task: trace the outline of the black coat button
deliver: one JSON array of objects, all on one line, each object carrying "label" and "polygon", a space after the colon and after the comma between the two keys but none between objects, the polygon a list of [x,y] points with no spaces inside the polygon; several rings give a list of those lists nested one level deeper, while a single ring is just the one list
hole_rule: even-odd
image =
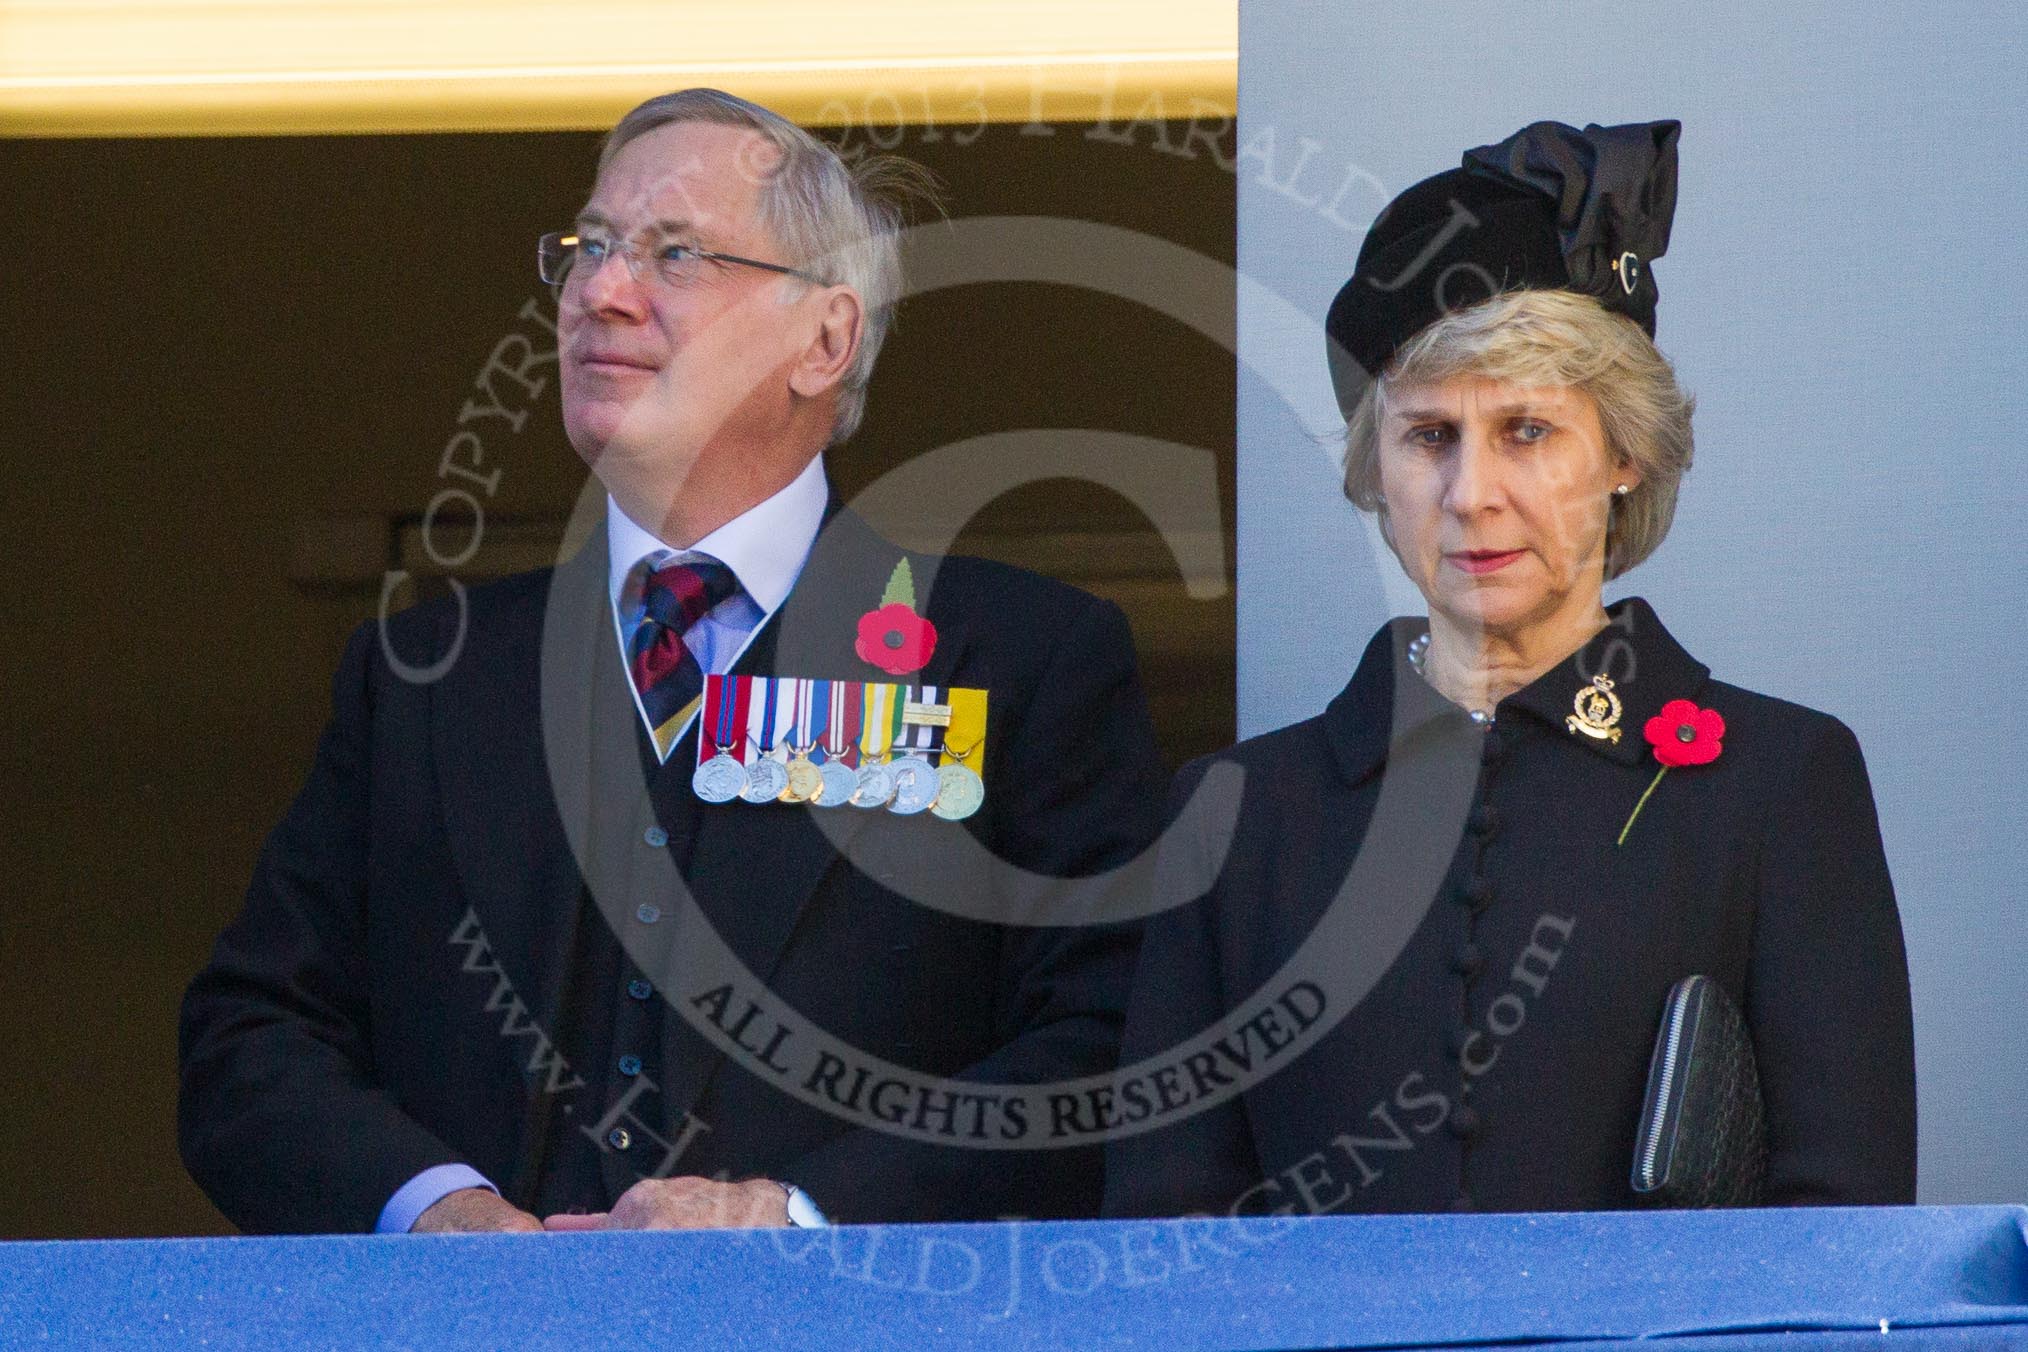
[{"label": "black coat button", "polygon": [[1447,1124],[1452,1135],[1463,1141],[1470,1141],[1478,1135],[1482,1127],[1481,1119],[1477,1111],[1468,1104],[1459,1102],[1453,1105]]},{"label": "black coat button", "polygon": [[653,986],[646,978],[635,978],[628,983],[627,994],[635,1000],[648,1000],[653,993]]},{"label": "black coat button", "polygon": [[1471,812],[1468,824],[1469,830],[1475,835],[1483,839],[1489,838],[1496,833],[1499,823],[1498,814],[1491,805],[1482,803]]},{"label": "black coat button", "polygon": [[1460,945],[1454,952],[1451,959],[1451,970],[1468,980],[1477,975],[1484,965],[1483,955],[1475,944],[1467,942]]},{"label": "black coat button", "polygon": [[1472,911],[1484,910],[1493,901],[1493,890],[1489,880],[1482,875],[1473,877],[1460,884],[1454,896],[1455,903]]},{"label": "black coat button", "polygon": [[617,1063],[617,1067],[621,1074],[630,1077],[640,1074],[642,1067],[641,1059],[636,1055],[628,1054],[620,1057]]}]

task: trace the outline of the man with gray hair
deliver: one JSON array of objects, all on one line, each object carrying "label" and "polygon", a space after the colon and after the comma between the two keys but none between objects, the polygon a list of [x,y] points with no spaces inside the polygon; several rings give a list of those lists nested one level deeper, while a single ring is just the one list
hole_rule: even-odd
[{"label": "man with gray hair", "polygon": [[643,103],[607,137],[593,193],[571,228],[540,241],[541,275],[556,288],[563,425],[606,493],[586,544],[557,567],[480,586],[360,627],[341,660],[330,721],[305,788],[265,846],[244,906],[185,995],[179,1139],[190,1172],[229,1218],[246,1230],[549,1230],[1093,1215],[1098,1204],[1098,1144],[1053,1142],[1009,1092],[1110,1070],[1137,932],[1048,899],[1139,857],[1155,833],[1163,783],[1126,625],[1116,607],[1010,566],[905,553],[836,501],[824,454],[858,427],[876,353],[900,290],[898,165],[847,166],[828,147],[768,110],[715,90],[689,90]]}]

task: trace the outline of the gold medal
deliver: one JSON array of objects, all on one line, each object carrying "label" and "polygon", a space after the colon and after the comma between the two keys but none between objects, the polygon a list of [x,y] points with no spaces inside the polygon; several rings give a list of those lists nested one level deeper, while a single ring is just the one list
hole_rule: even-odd
[{"label": "gold medal", "polygon": [[1593,678],[1591,683],[1578,691],[1574,699],[1574,714],[1566,718],[1566,726],[1571,731],[1594,739],[1619,743],[1622,731],[1617,725],[1622,715],[1622,704],[1614,689],[1614,681],[1601,673]]},{"label": "gold medal", "polygon": [[822,775],[810,756],[816,744],[813,722],[817,681],[799,678],[780,678],[779,683],[783,690],[783,703],[791,715],[790,725],[782,740],[788,754],[783,769],[783,785],[777,801],[793,804],[810,803],[823,791]]},{"label": "gold medal", "polygon": [[824,778],[818,767],[809,757],[809,747],[796,749],[786,768],[786,787],[781,796],[782,801],[794,803],[810,802],[818,797],[824,789]]}]

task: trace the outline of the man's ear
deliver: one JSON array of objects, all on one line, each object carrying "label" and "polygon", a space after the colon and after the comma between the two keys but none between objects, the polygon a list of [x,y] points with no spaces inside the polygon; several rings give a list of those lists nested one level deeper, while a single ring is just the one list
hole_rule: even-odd
[{"label": "man's ear", "polygon": [[816,397],[833,388],[849,369],[861,342],[864,322],[863,304],[856,291],[846,286],[835,286],[810,299],[811,304],[819,306],[817,325],[809,343],[796,359],[790,374],[791,389],[805,398]]}]

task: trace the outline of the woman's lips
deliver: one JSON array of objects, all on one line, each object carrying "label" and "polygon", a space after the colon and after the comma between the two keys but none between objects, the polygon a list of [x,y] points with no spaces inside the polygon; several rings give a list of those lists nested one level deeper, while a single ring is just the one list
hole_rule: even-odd
[{"label": "woman's lips", "polygon": [[1527,551],[1517,549],[1508,551],[1491,551],[1477,550],[1446,553],[1444,557],[1450,563],[1468,574],[1479,575],[1492,573],[1518,560]]}]

